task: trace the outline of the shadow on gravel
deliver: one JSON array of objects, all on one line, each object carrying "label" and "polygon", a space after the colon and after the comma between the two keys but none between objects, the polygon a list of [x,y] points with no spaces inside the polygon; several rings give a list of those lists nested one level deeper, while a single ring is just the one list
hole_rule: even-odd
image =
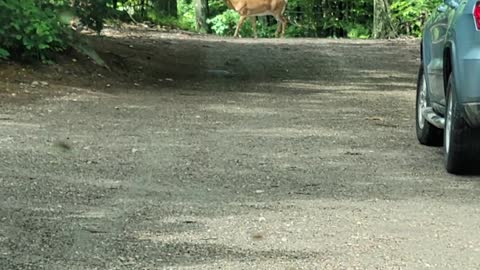
[{"label": "shadow on gravel", "polygon": [[[162,79],[171,78],[177,81],[199,81],[223,79],[231,81],[313,80],[337,82],[361,82],[365,80],[374,85],[378,83],[404,83],[416,80],[414,76],[408,77],[416,73],[418,59],[410,55],[417,55],[418,47],[415,41],[394,42],[386,41],[317,40],[311,39],[271,40],[266,41],[247,39],[236,40],[228,39],[174,37],[153,32],[150,36],[131,36],[119,34],[115,37],[93,38],[95,46],[113,69],[114,73],[122,75],[120,79],[135,80],[156,84]],[[412,54],[398,58],[398,49],[401,46]],[[412,67],[412,73],[404,73]]]}]

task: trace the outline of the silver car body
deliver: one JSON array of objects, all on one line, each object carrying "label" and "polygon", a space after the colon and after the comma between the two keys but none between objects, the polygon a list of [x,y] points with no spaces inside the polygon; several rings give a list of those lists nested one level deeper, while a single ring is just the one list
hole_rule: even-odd
[{"label": "silver car body", "polygon": [[471,127],[480,127],[480,33],[474,17],[474,11],[478,0],[462,0],[458,2],[454,0],[447,0],[444,5],[440,6],[430,17],[425,26],[422,41],[422,58],[427,85],[428,97],[434,112],[441,117],[445,116],[446,96],[446,86],[451,71],[455,75],[456,97],[459,102],[464,108],[464,118]]}]

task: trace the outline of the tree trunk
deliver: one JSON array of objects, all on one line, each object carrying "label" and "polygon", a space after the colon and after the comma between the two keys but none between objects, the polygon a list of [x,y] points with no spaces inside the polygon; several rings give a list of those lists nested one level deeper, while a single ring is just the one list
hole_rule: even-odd
[{"label": "tree trunk", "polygon": [[140,14],[142,22],[144,19],[145,21],[145,8],[146,10],[145,5],[146,4],[145,0],[141,0],[140,4],[141,6],[141,10]]},{"label": "tree trunk", "polygon": [[207,33],[209,32],[209,28],[207,23],[208,13],[208,0],[195,0],[196,18],[196,22],[197,30],[202,33]]},{"label": "tree trunk", "polygon": [[374,12],[373,35],[374,38],[392,38],[396,36],[394,28],[393,29],[390,13],[390,8],[389,10],[390,5],[389,0],[374,0]]}]

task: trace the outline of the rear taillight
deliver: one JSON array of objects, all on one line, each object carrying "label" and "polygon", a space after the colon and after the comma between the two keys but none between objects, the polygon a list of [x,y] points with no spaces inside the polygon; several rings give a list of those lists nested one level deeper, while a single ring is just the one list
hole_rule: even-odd
[{"label": "rear taillight", "polygon": [[480,30],[480,2],[477,2],[475,6],[473,14],[474,14],[475,23],[476,23],[477,30]]}]

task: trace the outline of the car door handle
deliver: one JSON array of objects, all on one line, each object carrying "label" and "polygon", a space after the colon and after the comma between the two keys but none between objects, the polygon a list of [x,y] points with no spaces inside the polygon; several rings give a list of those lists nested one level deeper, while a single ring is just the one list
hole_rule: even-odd
[{"label": "car door handle", "polygon": [[448,6],[442,4],[442,5],[437,8],[437,11],[441,13],[443,13],[447,11],[448,7]]}]

